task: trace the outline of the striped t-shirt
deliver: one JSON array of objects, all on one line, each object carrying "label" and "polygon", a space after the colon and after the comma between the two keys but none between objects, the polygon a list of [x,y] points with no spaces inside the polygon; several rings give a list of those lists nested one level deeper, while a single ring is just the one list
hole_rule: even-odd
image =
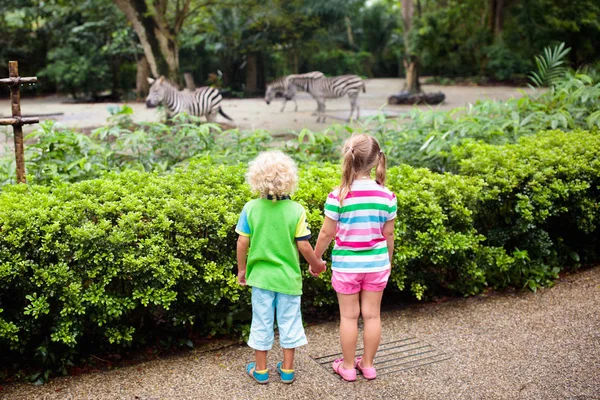
[{"label": "striped t-shirt", "polygon": [[386,222],[395,219],[397,211],[397,198],[391,191],[372,180],[363,180],[357,179],[352,183],[350,192],[343,201],[341,207],[338,195],[339,188],[329,194],[325,206],[325,216],[337,222],[337,228],[334,248],[332,254],[332,271],[358,273],[384,271],[391,268],[386,240],[383,235],[383,227]]}]

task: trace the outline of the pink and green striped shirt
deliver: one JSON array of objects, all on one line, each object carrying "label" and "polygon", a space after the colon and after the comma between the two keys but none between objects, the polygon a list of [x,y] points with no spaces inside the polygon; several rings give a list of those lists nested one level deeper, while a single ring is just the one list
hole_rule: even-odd
[{"label": "pink and green striped shirt", "polygon": [[397,212],[397,200],[395,195],[386,188],[369,179],[370,180],[355,180],[351,186],[351,190],[340,207],[339,194],[339,188],[329,194],[325,206],[325,216],[337,222],[337,228],[334,248],[332,254],[332,270],[341,272],[358,273],[385,271],[391,267],[389,257],[386,240],[383,235],[383,227],[386,222],[395,219]]}]

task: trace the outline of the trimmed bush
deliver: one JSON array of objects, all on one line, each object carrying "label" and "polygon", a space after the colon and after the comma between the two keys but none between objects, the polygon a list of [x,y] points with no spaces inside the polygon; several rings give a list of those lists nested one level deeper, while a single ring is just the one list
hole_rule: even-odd
[{"label": "trimmed bush", "polygon": [[[6,186],[0,195],[0,354],[27,360],[35,358],[55,369],[79,353],[147,343],[157,338],[184,337],[192,329],[199,334],[246,333],[250,315],[249,289],[236,284],[235,225],[244,203],[253,197],[244,181],[245,166],[217,166],[193,162],[186,168],[165,176],[142,172],[111,173],[100,179],[53,186]],[[527,286],[533,289],[551,283],[563,266],[596,261],[600,190],[600,137],[589,132],[549,132],[522,139],[517,145],[491,146],[483,144],[469,144],[454,153],[464,175],[440,174],[407,166],[389,168],[388,186],[398,195],[397,236],[390,290],[405,290],[420,298],[441,294],[476,294],[488,286]],[[331,164],[306,164],[301,170],[300,186],[294,198],[306,207],[314,243],[323,219],[323,205],[329,191],[339,183],[339,166]],[[335,295],[329,283],[330,272],[317,279],[309,277],[303,264],[305,279],[303,305],[308,310],[335,304]]]},{"label": "trimmed bush", "polygon": [[475,224],[479,232],[485,236],[489,245],[503,248],[512,255],[509,260],[516,264],[511,268],[496,266],[487,272],[489,283],[495,286],[528,286],[533,290],[539,286],[550,284],[565,265],[578,266],[582,263],[591,263],[598,260],[598,249],[600,214],[600,135],[584,131],[565,132],[551,131],[520,139],[517,144],[498,146],[479,143],[470,143],[454,150],[455,155],[460,161],[460,174],[485,179],[486,186],[476,211]]}]

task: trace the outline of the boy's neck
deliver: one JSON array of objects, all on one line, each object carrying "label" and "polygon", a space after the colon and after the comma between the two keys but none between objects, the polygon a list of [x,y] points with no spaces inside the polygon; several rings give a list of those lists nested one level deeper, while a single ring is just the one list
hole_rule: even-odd
[{"label": "boy's neck", "polygon": [[287,194],[283,194],[285,195],[277,196],[267,195],[266,198],[268,200],[289,200],[292,198]]}]

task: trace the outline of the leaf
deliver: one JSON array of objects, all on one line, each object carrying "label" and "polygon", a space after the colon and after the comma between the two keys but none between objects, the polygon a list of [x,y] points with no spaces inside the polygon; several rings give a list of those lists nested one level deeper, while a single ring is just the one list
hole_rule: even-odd
[{"label": "leaf", "polygon": [[427,148],[430,144],[435,138],[435,136],[433,135],[431,135],[424,144],[420,147],[419,151],[423,151],[427,149]]}]

